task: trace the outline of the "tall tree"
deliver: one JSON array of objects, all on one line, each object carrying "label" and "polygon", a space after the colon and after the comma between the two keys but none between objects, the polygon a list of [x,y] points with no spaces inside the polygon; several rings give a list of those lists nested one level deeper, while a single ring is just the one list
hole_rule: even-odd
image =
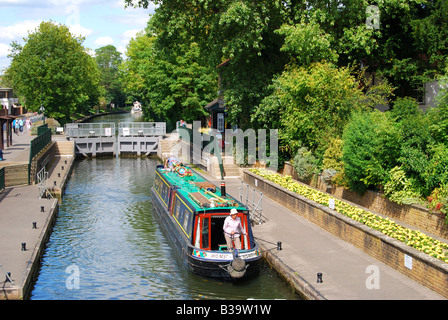
[{"label": "tall tree", "polygon": [[391,94],[391,88],[386,84],[364,90],[359,81],[352,75],[350,68],[339,68],[330,62],[314,62],[310,65],[298,66],[294,65],[286,69],[281,76],[275,79],[272,86],[273,93],[266,97],[257,108],[253,116],[254,120],[259,122],[265,127],[278,127],[282,148],[293,157],[301,146],[308,148],[321,160],[332,139],[341,137],[344,129],[348,122],[353,112],[364,110],[370,110],[383,100],[383,97]]},{"label": "tall tree", "polygon": [[126,99],[123,90],[119,76],[119,68],[123,61],[120,53],[115,46],[111,45],[107,45],[102,47],[95,50],[95,58],[98,65],[101,76],[101,84],[105,90],[105,99],[107,104],[113,103],[117,106],[123,107]]},{"label": "tall tree", "polygon": [[24,98],[24,103],[28,109],[36,111],[44,105],[46,115],[63,121],[69,121],[72,115],[85,112],[98,102],[100,75],[95,61],[86,51],[82,44],[84,39],[71,34],[66,26],[56,24],[52,22],[42,22],[36,30],[27,36],[24,47],[14,41],[13,45],[12,62],[5,74],[18,94]]},{"label": "tall tree", "polygon": [[[156,44],[160,51],[168,55],[194,43],[199,53],[197,61],[198,65],[207,69],[209,73],[214,74],[214,79],[210,86],[216,88],[219,71],[222,76],[222,87],[231,122],[248,126],[253,108],[260,102],[273,75],[282,71],[287,56],[279,50],[282,44],[282,37],[274,32],[284,21],[283,12],[286,8],[281,0],[250,1],[246,0],[207,0],[203,1],[193,0],[184,1],[176,0],[152,1],[160,5],[150,22],[149,33],[156,36]],[[125,1],[129,5],[148,7],[148,1]],[[226,60],[230,60],[226,67],[217,71],[216,67]],[[216,89],[213,99],[217,97]]]},{"label": "tall tree", "polygon": [[[361,0],[277,0],[271,1],[221,0],[163,0],[124,0],[129,5],[148,7],[150,1],[158,5],[153,23],[158,29],[158,42],[167,48],[175,42],[192,39],[199,45],[209,66],[215,66],[228,59],[232,60],[223,71],[226,87],[225,97],[229,108],[230,115],[243,116],[251,113],[253,108],[269,93],[266,86],[274,76],[283,71],[283,65],[289,62],[279,50],[284,39],[291,35],[287,33],[300,26],[303,31],[314,32],[316,25],[330,40],[330,46],[338,57],[337,66],[369,65],[369,71],[380,74],[395,86],[397,96],[415,96],[422,95],[416,91],[423,88],[423,83],[443,73],[448,53],[448,3],[443,0],[383,0],[379,1]],[[187,33],[189,37],[178,37],[183,33]],[[283,33],[275,32],[282,27]]]},{"label": "tall tree", "polygon": [[201,56],[197,42],[183,42],[172,46],[171,50],[166,50],[158,45],[155,37],[150,36],[146,33],[142,33],[128,43],[127,58],[123,66],[123,80],[128,95],[142,102],[145,115],[150,119],[167,121],[169,125],[173,125],[176,121],[183,119],[189,122],[200,119],[205,116],[204,106],[214,98],[217,91],[217,76],[206,67],[200,64]]}]

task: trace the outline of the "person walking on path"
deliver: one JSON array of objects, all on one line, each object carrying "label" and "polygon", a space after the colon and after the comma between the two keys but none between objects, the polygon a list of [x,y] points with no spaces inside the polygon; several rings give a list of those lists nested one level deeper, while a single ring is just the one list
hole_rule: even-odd
[{"label": "person walking on path", "polygon": [[227,245],[227,250],[232,252],[233,246],[232,240],[235,244],[235,248],[240,251],[241,249],[240,231],[243,235],[247,234],[243,227],[242,228],[241,219],[237,215],[238,211],[235,209],[231,209],[230,215],[225,219],[223,227],[225,237]]},{"label": "person walking on path", "polygon": [[25,122],[26,127],[27,129],[27,133],[30,134],[31,134],[31,121],[28,117]]},{"label": "person walking on path", "polygon": [[24,125],[23,120],[21,117],[19,120],[19,130],[22,135],[23,133],[23,127]]},{"label": "person walking on path", "polygon": [[14,127],[14,130],[17,135],[20,135],[18,134],[19,128],[19,123],[17,119],[16,119],[13,121],[14,125],[13,123]]}]

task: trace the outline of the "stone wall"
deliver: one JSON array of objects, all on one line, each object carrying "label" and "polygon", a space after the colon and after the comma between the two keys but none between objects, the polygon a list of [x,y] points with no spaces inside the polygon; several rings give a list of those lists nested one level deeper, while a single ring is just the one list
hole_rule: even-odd
[{"label": "stone wall", "polygon": [[257,180],[257,187],[263,194],[317,225],[328,232],[357,247],[378,260],[401,272],[412,279],[418,282],[443,296],[448,298],[448,264],[408,246],[401,242],[370,228],[339,213],[290,191],[247,170],[244,170],[244,181],[250,185],[255,187],[255,180]]}]

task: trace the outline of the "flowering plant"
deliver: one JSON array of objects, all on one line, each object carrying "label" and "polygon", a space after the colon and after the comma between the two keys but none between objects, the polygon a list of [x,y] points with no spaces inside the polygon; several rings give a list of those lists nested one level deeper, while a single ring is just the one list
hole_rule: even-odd
[{"label": "flowering plant", "polygon": [[[445,262],[448,262],[448,244],[432,238],[419,231],[406,228],[398,224],[394,221],[371,212],[351,205],[339,199],[334,199],[335,206],[335,210],[340,213],[373,229],[377,230],[414,248],[430,255]],[[291,176],[285,176],[269,171],[262,169],[251,169],[250,171],[289,190],[294,192],[320,204],[328,206],[331,196],[327,194],[293,180]]]},{"label": "flowering plant", "polygon": [[445,184],[433,190],[430,196],[427,197],[428,203],[427,207],[432,210],[440,212],[445,218],[445,222],[448,223],[448,184]]}]

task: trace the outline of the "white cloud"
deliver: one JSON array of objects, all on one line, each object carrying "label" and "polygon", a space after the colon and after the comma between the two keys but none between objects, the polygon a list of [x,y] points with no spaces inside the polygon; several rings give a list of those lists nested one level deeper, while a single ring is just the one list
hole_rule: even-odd
[{"label": "white cloud", "polygon": [[106,37],[101,37],[95,40],[94,44],[98,46],[114,45],[114,41],[111,37],[105,36]]},{"label": "white cloud", "polygon": [[82,36],[86,37],[90,36],[93,32],[91,29],[85,28],[79,24],[75,24],[77,25],[73,25],[69,26],[69,29],[71,33],[77,36]]},{"label": "white cloud", "polygon": [[42,21],[40,20],[24,20],[26,21],[21,21],[13,25],[9,26],[0,27],[0,39],[11,40],[17,40],[18,38],[22,38],[28,36],[29,32],[33,31],[39,26]]},{"label": "white cloud", "polygon": [[123,42],[128,43],[130,39],[135,38],[138,32],[139,32],[143,30],[136,29],[133,29],[125,31],[122,35]]},{"label": "white cloud", "polygon": [[0,43],[0,58],[6,58],[9,53],[10,55],[10,46],[2,43]]},{"label": "white cloud", "polygon": [[30,3],[28,2],[30,1],[22,0],[0,0],[0,5],[5,6],[18,6],[22,5]]}]

